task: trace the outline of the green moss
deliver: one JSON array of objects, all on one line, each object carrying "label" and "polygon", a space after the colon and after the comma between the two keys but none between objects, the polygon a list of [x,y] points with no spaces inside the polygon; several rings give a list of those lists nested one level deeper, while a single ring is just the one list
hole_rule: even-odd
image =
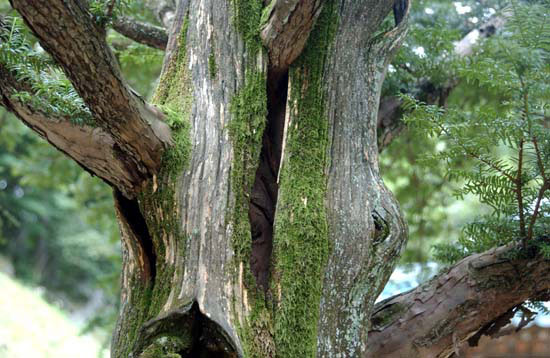
[{"label": "green moss", "polygon": [[157,339],[142,352],[139,356],[139,358],[182,358],[180,354],[176,353],[184,350],[190,346],[192,342],[184,340],[179,337],[171,336],[162,336]]},{"label": "green moss", "polygon": [[152,102],[160,105],[171,104],[179,104],[180,112],[190,114],[193,98],[190,74],[187,69],[188,59],[186,48],[187,33],[189,21],[186,15],[180,34],[178,48],[174,54],[171,61],[168,65],[167,69],[161,76],[158,87],[152,99]]},{"label": "green moss", "polygon": [[251,57],[258,53],[262,49],[262,44],[260,36],[260,29],[263,4],[263,0],[232,0],[233,10],[233,21],[234,25],[241,35],[246,45],[248,51]]},{"label": "green moss", "polygon": [[333,12],[334,2],[330,1],[326,4],[302,54],[290,71],[291,95],[290,101],[291,105],[292,124],[288,129],[284,162],[280,174],[279,196],[275,221],[274,238],[274,292],[280,292],[280,300],[275,312],[275,341],[278,357],[315,357],[317,349],[317,326],[324,268],[327,261],[330,249],[328,227],[324,201],[327,187],[325,173],[328,163],[327,151],[328,141],[328,120],[325,114],[323,79],[324,67],[329,47],[332,41],[336,23],[336,17]]},{"label": "green moss", "polygon": [[[176,198],[177,179],[189,164],[191,152],[190,129],[189,117],[191,113],[192,101],[192,88],[191,79],[187,69],[188,60],[185,47],[187,28],[187,18],[180,36],[180,46],[162,77],[158,88],[153,98],[153,102],[165,115],[164,119],[172,130],[172,145],[163,152],[161,168],[155,177],[147,185],[138,197],[140,209],[145,219],[157,255],[156,262],[156,277],[154,283],[144,281],[138,277],[132,278],[131,287],[130,311],[128,315],[129,325],[123,329],[127,334],[120,339],[128,343],[118,345],[130,349],[134,346],[138,331],[144,322],[154,317],[161,311],[172,289],[172,278],[177,268],[167,262],[164,256],[166,251],[165,241],[173,241],[177,242],[178,255],[184,257],[187,237],[181,232],[180,221],[180,213]],[[158,357],[171,358],[170,354]],[[119,356],[128,355],[129,351]]]},{"label": "green moss", "polygon": [[260,22],[261,27],[263,27],[268,21],[272,11],[276,2],[276,0],[271,0],[271,2],[263,9],[261,17]]},{"label": "green moss", "polygon": [[251,247],[251,231],[248,217],[249,201],[249,195],[253,185],[261,151],[263,132],[265,127],[267,112],[266,77],[264,73],[258,72],[249,72],[246,76],[245,85],[236,93],[231,102],[232,119],[228,126],[229,135],[233,145],[233,154],[234,158],[231,173],[232,190],[235,196],[235,202],[231,216],[231,221],[233,228],[232,242],[235,253],[236,263],[244,262],[248,265]]},{"label": "green moss", "polygon": [[212,51],[209,56],[208,62],[208,66],[209,72],[211,79],[215,79],[217,75],[217,65],[215,59],[215,55]]}]

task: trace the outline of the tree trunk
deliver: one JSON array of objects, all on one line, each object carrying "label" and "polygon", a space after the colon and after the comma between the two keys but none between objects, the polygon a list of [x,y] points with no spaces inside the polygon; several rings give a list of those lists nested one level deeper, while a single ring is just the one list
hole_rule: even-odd
[{"label": "tree trunk", "polygon": [[[179,124],[173,135],[176,145],[164,154],[160,172],[147,182],[143,191],[133,200],[115,191],[116,206],[123,239],[124,257],[122,308],[112,347],[113,357],[157,357],[162,352],[197,357],[309,357],[364,356],[373,302],[390,276],[407,232],[395,200],[379,178],[376,133],[378,100],[386,66],[405,34],[406,22],[384,33],[378,28],[392,6],[385,1],[345,1],[303,2],[288,9],[276,2],[262,14],[262,1],[180,1],[168,49],[167,60],[154,101],[162,108],[169,108]],[[286,36],[284,21],[278,24],[286,10],[289,24],[310,16],[307,41],[296,41],[297,49],[264,51],[258,29],[265,23],[264,41],[288,45],[289,41],[272,39]],[[274,28],[275,35],[265,35]]]},{"label": "tree trunk", "polygon": [[[158,16],[168,28],[168,41],[158,41],[159,32],[141,23],[139,41],[167,47],[162,76],[152,106],[129,88],[105,39],[105,31],[88,10],[88,0],[33,0],[9,0],[72,84],[80,100],[58,109],[42,91],[48,71],[33,73],[33,67],[20,66],[28,49],[15,26],[0,16],[0,45],[17,46],[8,56],[0,56],[0,104],[80,165],[112,186],[122,239],[123,259],[121,310],[112,344],[113,358],[252,357],[450,357],[466,339],[475,344],[482,334],[493,335],[527,299],[547,300],[550,294],[550,264],[534,245],[521,253],[514,247],[503,247],[464,259],[448,271],[415,290],[373,305],[393,269],[406,236],[406,228],[395,200],[383,184],[378,171],[377,122],[380,92],[386,66],[406,35],[409,1],[357,0],[253,0],[177,0],[156,1]],[[399,103],[391,104],[382,115],[392,117]],[[384,21],[393,5],[395,23]],[[121,29],[134,38],[135,32]]]}]

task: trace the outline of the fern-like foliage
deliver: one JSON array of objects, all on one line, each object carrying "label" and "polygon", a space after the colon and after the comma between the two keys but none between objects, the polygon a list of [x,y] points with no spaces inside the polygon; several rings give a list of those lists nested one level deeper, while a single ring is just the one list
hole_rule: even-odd
[{"label": "fern-like foliage", "polygon": [[93,117],[89,110],[60,69],[56,67],[52,60],[41,51],[34,49],[23,33],[18,23],[18,17],[0,17],[0,65],[10,72],[28,89],[16,91],[12,94],[12,98],[28,105],[34,109],[56,118],[67,118],[72,122],[79,125],[94,125]]},{"label": "fern-like foliage", "polygon": [[[436,247],[436,256],[442,261],[453,262],[469,254],[514,241],[521,242],[524,248],[535,239],[545,237],[550,223],[550,206],[546,204],[550,198],[550,115],[550,4],[544,3],[525,5],[513,0],[506,10],[512,14],[503,33],[485,42],[475,55],[461,61],[457,71],[461,79],[498,94],[502,101],[498,108],[489,104],[480,106],[475,112],[453,107],[444,109],[436,106],[427,105],[409,96],[402,96],[405,110],[409,112],[405,120],[418,130],[429,136],[438,138],[446,143],[444,149],[427,157],[425,163],[443,161],[448,164],[448,178],[462,182],[464,186],[455,193],[460,198],[471,193],[491,208],[491,215],[483,217],[465,227],[457,245],[447,245]],[[466,158],[475,162],[474,167],[462,170],[453,164]],[[546,247],[545,240],[537,240],[541,243],[541,252],[550,254],[550,247]]]}]

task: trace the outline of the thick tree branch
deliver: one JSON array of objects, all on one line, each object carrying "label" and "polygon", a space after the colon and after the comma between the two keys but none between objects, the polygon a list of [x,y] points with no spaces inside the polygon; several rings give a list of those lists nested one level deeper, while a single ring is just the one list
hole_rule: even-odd
[{"label": "thick tree branch", "polygon": [[269,11],[269,17],[261,32],[261,38],[269,53],[271,66],[275,69],[285,70],[299,56],[303,49],[311,31],[321,11],[323,4],[323,0],[272,0],[266,11]]},{"label": "thick tree branch", "polygon": [[165,29],[150,24],[139,22],[128,17],[118,17],[112,24],[113,29],[123,35],[139,43],[162,50],[165,50],[168,40],[168,36]]},{"label": "thick tree branch", "polygon": [[141,181],[150,178],[158,169],[163,151],[171,142],[170,128],[162,121],[162,114],[149,105],[126,84],[115,59],[106,42],[103,30],[95,24],[83,1],[75,0],[51,0],[46,7],[41,0],[10,0],[12,6],[20,13],[27,24],[38,38],[42,47],[49,53],[64,71],[92,113],[99,127],[111,135],[129,165],[136,168]]},{"label": "thick tree branch", "polygon": [[[526,258],[523,250],[523,258],[518,258],[518,247],[504,246],[465,258],[447,271],[423,285],[409,292],[384,300],[376,305],[372,319],[373,324],[368,339],[369,357],[410,357],[437,358],[450,357],[458,348],[459,344],[473,337],[478,337],[483,334],[494,335],[498,329],[508,322],[512,311],[526,300],[533,299],[542,300],[547,299],[550,293],[550,261],[546,260],[533,249],[529,254],[534,257]],[[475,338],[469,341],[475,343]]]},{"label": "thick tree branch", "polygon": [[0,64],[0,104],[14,114],[25,124],[59,150],[74,160],[86,170],[121,190],[125,195],[129,195],[138,182],[137,168],[133,167],[131,162],[126,161],[110,134],[101,129],[83,125],[76,125],[70,122],[70,118],[60,117],[53,117],[49,114],[45,114],[41,109],[32,107],[29,103],[22,103],[14,98],[13,94],[24,91],[32,93],[32,89],[30,85],[16,79],[14,75]]},{"label": "thick tree branch", "polygon": [[[402,120],[403,112],[401,105],[401,100],[395,96],[381,97],[378,115],[378,145],[379,151],[382,151],[393,139],[397,137],[404,127]],[[487,38],[495,34],[496,31],[504,26],[509,15],[505,12],[492,18],[480,27],[469,32],[455,47],[455,56],[460,57],[466,57],[472,54],[474,48],[479,42],[479,38]],[[440,106],[444,106],[451,92],[458,84],[457,79],[450,79],[444,86],[436,86],[428,80],[423,82],[419,87],[419,99],[428,104],[436,104]]]}]

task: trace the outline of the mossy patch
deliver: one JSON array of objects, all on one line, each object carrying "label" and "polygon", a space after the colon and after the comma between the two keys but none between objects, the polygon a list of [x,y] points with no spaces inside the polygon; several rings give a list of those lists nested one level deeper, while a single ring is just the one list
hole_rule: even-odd
[{"label": "mossy patch", "polygon": [[268,21],[270,17],[274,7],[276,0],[271,0],[269,4],[263,9],[260,21],[260,26],[263,27]]},{"label": "mossy patch", "polygon": [[211,79],[215,79],[217,75],[217,66],[214,52],[211,52],[209,56],[208,63],[209,74]]},{"label": "mossy patch", "polygon": [[325,113],[323,78],[325,63],[336,26],[336,17],[333,12],[334,2],[329,0],[325,6],[302,54],[290,71],[290,104],[291,122],[287,132],[287,139],[283,165],[280,173],[279,196],[275,221],[274,238],[274,279],[272,290],[280,293],[275,311],[275,342],[277,349],[277,357],[315,357],[317,350],[317,326],[324,268],[328,258],[330,247],[326,212],[324,203],[327,185],[325,172],[328,164],[327,148],[328,144],[328,120]]},{"label": "mossy patch", "polygon": [[262,44],[260,36],[260,29],[263,5],[263,0],[232,0],[233,10],[233,23],[238,32],[240,33],[246,45],[247,52],[253,58],[262,48]]},{"label": "mossy patch", "polygon": [[231,102],[232,119],[228,126],[229,133],[233,146],[233,154],[234,158],[231,173],[232,190],[235,196],[235,202],[231,216],[231,220],[233,227],[232,243],[235,254],[236,263],[244,262],[248,265],[251,248],[251,234],[248,216],[249,204],[249,195],[252,189],[259,160],[262,143],[263,132],[265,127],[267,112],[266,77],[264,73],[258,72],[250,72],[246,74],[245,85],[236,93]]}]

